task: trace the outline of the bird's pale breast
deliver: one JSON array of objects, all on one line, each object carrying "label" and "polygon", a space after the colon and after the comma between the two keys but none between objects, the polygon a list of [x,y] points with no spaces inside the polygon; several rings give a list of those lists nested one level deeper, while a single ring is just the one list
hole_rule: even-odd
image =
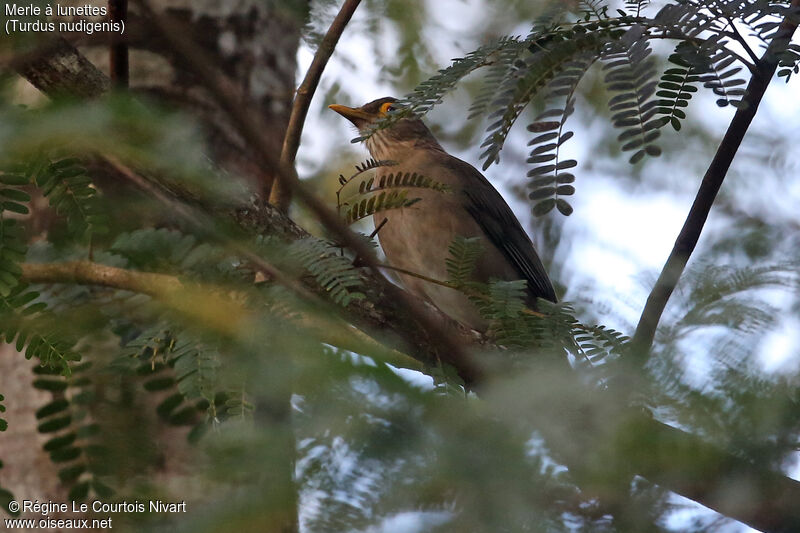
[{"label": "bird's pale breast", "polygon": [[[445,261],[449,254],[449,246],[457,236],[482,238],[484,251],[476,266],[476,279],[487,282],[490,278],[505,279],[515,279],[520,276],[510,267],[500,251],[486,239],[482,230],[465,208],[460,190],[462,185],[451,171],[422,154],[418,157],[412,157],[395,167],[388,167],[384,172],[418,172],[449,186],[450,190],[443,192],[427,189],[409,189],[408,198],[420,198],[419,202],[410,207],[379,212],[374,216],[376,225],[386,218],[387,222],[378,234],[388,264],[438,280],[447,281],[448,274]],[[449,316],[475,329],[484,330],[487,324],[467,297],[459,291],[404,274],[398,274],[399,278],[407,289],[432,303]]]}]

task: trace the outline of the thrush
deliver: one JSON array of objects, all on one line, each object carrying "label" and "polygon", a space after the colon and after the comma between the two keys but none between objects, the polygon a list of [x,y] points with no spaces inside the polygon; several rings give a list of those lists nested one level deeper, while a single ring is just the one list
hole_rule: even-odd
[{"label": "thrush", "polygon": [[[496,280],[527,280],[527,305],[535,309],[537,297],[554,302],[556,298],[552,284],[530,239],[502,196],[480,172],[468,163],[447,153],[422,121],[414,116],[401,118],[385,128],[373,129],[376,122],[398,109],[397,98],[385,97],[355,108],[335,104],[328,107],[351,121],[362,135],[369,135],[364,142],[374,160],[395,162],[392,172],[416,173],[446,185],[449,189],[445,192],[422,188],[413,196],[421,198],[413,206],[379,212],[374,215],[376,226],[387,219],[377,234],[388,265],[437,280],[448,280],[447,261],[450,245],[458,235],[466,238],[479,237],[483,251],[475,265],[474,280],[481,282]],[[484,331],[488,324],[465,294],[455,289],[405,274],[398,274],[400,280],[407,290],[429,302],[454,319],[476,330]]]}]

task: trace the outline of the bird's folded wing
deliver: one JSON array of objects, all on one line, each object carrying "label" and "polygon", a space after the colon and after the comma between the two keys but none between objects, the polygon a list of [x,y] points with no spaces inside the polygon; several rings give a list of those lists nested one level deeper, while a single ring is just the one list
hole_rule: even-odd
[{"label": "bird's folded wing", "polygon": [[528,283],[528,289],[532,296],[543,298],[553,302],[557,301],[553,287],[541,261],[536,252],[531,241],[508,205],[499,193],[478,170],[467,163],[453,157],[451,163],[453,170],[468,178],[462,191],[466,198],[466,209],[478,223],[492,243],[506,256]]}]

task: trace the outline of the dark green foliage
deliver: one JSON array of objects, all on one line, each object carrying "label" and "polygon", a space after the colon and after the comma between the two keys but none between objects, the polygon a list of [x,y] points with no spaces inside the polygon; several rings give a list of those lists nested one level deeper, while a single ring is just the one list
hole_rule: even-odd
[{"label": "dark green foliage", "polygon": [[620,332],[602,325],[586,326],[582,324],[576,324],[572,332],[576,346],[575,360],[577,366],[592,366],[600,364],[610,358],[615,358],[625,353],[627,343],[630,339]]},{"label": "dark green foliage", "polygon": [[533,339],[529,327],[520,327],[520,324],[526,321],[523,313],[526,308],[525,297],[528,283],[524,280],[517,280],[513,281],[494,281],[489,284],[487,292],[488,298],[485,304],[480,307],[483,315],[491,320],[489,331],[494,341],[501,346],[519,348],[531,345]]},{"label": "dark green foliage", "polygon": [[648,0],[626,0],[625,3],[626,7],[633,17],[640,17],[643,13],[643,11],[651,1]]},{"label": "dark green foliage", "polygon": [[480,156],[484,160],[483,169],[499,160],[499,154],[514,123],[533,98],[546,88],[566,64],[575,62],[579,58],[584,58],[588,52],[598,53],[607,37],[604,32],[588,33],[580,26],[575,26],[583,30],[570,33],[556,32],[546,38],[539,35],[529,38],[529,48],[518,56],[508,67],[508,72],[495,91],[494,99],[489,107],[491,111],[488,116],[490,123],[487,129],[487,135],[481,147],[486,149]]},{"label": "dark green foliage", "polygon": [[[0,431],[6,431],[8,427],[8,422],[4,418],[0,417]],[[3,405],[3,401],[6,399],[5,398],[1,393],[0,396],[0,413],[5,413],[6,409],[7,408]]]},{"label": "dark green foliage", "polygon": [[[563,197],[574,194],[574,174],[565,171],[578,165],[576,160],[561,160],[559,154],[562,145],[574,135],[572,131],[563,131],[566,120],[574,110],[574,101],[571,97],[575,84],[568,93],[566,108],[550,110],[537,117],[536,121],[528,126],[528,131],[539,134],[528,143],[532,148],[527,162],[536,166],[527,174],[531,178],[529,198],[534,201],[533,213],[538,216],[544,215],[555,206],[567,217],[573,209]],[[545,118],[560,118],[556,121],[544,121]]]},{"label": "dark green foliage", "polygon": [[72,158],[65,158],[48,163],[44,163],[37,171],[35,175],[35,183],[42,191],[58,214],[66,218],[68,232],[79,242],[90,242],[92,235],[106,234],[108,227],[107,215],[103,212],[103,205],[98,197],[86,170],[78,159]]},{"label": "dark green foliage", "polygon": [[[13,500],[15,500],[14,494],[0,485],[0,509],[1,509],[10,516],[15,517],[20,514],[19,510],[15,511],[11,511],[9,508],[9,503]],[[5,431],[5,427],[3,425],[6,420],[0,419],[0,431]],[[0,412],[4,412],[4,408],[2,405],[3,396],[0,394]],[[4,467],[4,463],[0,459],[0,471]]]},{"label": "dark green foliage", "polygon": [[337,208],[348,225],[380,212],[395,209],[409,207],[418,202],[420,198],[407,198],[412,189],[428,189],[447,194],[449,187],[430,178],[417,173],[386,172],[381,170],[365,175],[368,171],[392,166],[396,163],[389,161],[376,161],[371,159],[356,167],[356,172],[348,178],[341,175],[339,179],[340,187],[337,191]]},{"label": "dark green foliage", "polygon": [[213,402],[217,377],[217,370],[221,363],[219,353],[206,347],[199,347],[188,340],[179,340],[172,348],[172,360],[176,376],[178,390],[188,400],[203,399]]},{"label": "dark green foliage", "polygon": [[697,90],[696,84],[701,81],[694,68],[677,52],[669,56],[668,60],[676,66],[665,71],[658,85],[656,96],[660,98],[658,112],[661,116],[662,125],[670,124],[676,132],[681,128],[681,121],[686,118],[685,110],[688,106],[689,101]]},{"label": "dark green foliage", "polygon": [[408,198],[409,190],[393,190],[391,191],[382,191],[375,195],[356,201],[350,206],[345,208],[344,213],[344,219],[347,224],[351,224],[380,212],[393,209],[398,209],[410,207],[419,201],[421,198]]},{"label": "dark green foliage", "polygon": [[28,194],[18,189],[19,186],[27,183],[28,179],[24,174],[0,171],[0,297],[7,297],[13,288],[18,284],[21,271],[18,264],[24,260],[27,249],[23,226],[19,221],[11,217],[15,214],[26,214],[28,210],[26,204],[30,199]]},{"label": "dark green foliage", "polygon": [[660,135],[659,127],[660,121],[654,117],[658,111],[657,106],[659,102],[652,99],[656,86],[654,61],[649,57],[652,51],[644,34],[644,29],[640,26],[634,26],[618,41],[609,44],[603,56],[606,83],[610,92],[615,95],[609,100],[609,109],[612,113],[612,120],[614,127],[625,130],[617,137],[623,151],[634,151],[629,163],[634,164],[643,159],[645,155],[658,156],[662,152],[655,142]]},{"label": "dark green foliage", "polygon": [[779,57],[779,69],[777,73],[778,77],[784,77],[787,83],[793,74],[797,74],[800,70],[800,45],[794,44],[789,44],[786,50],[781,53]]},{"label": "dark green foliage", "polygon": [[514,57],[527,44],[514,37],[503,37],[495,42],[482,47],[468,54],[462,58],[455,59],[452,65],[439,71],[438,74],[421,83],[415,90],[402,104],[407,104],[402,114],[411,113],[418,115],[425,114],[436,104],[466,76],[477,69],[492,64],[500,56],[504,58]]},{"label": "dark green foliage", "polygon": [[466,287],[470,283],[470,279],[475,269],[476,261],[484,251],[479,237],[467,238],[458,235],[449,246],[449,256],[446,260],[446,266],[448,274],[448,281],[457,287]]},{"label": "dark green foliage", "polygon": [[197,237],[172,229],[163,228],[155,229],[147,228],[117,235],[110,247],[110,252],[125,259],[129,267],[147,271],[178,272],[183,276],[196,280],[206,280],[218,282],[222,279],[229,281],[241,281],[247,277],[243,270],[239,270],[234,266],[238,261],[223,248],[207,242],[198,242]]},{"label": "dark green foliage", "polygon": [[97,497],[109,497],[110,491],[97,477],[104,468],[98,461],[102,456],[103,451],[97,440],[99,434],[97,427],[91,420],[91,409],[95,399],[93,392],[93,384],[90,378],[92,365],[88,363],[70,364],[71,370],[68,377],[56,374],[42,367],[35,369],[39,377],[34,382],[35,388],[52,393],[52,400],[37,410],[38,431],[47,435],[48,439],[44,444],[43,448],[57,468],[60,480],[68,486],[70,498],[77,501],[86,500],[91,493]]},{"label": "dark green foliage", "polygon": [[596,59],[595,54],[586,54],[564,64],[562,69],[548,85],[549,98],[563,102],[564,107],[550,109],[541,114],[528,126],[528,130],[536,135],[529,141],[528,146],[532,147],[527,162],[535,167],[526,174],[531,178],[529,198],[534,202],[533,213],[537,216],[544,215],[555,207],[565,216],[571,215],[572,207],[564,197],[574,194],[575,175],[566,171],[578,165],[575,160],[564,160],[560,155],[563,144],[573,136],[573,132],[564,130],[566,122],[575,110],[575,92],[579,83],[586,71]]},{"label": "dark green foliage", "polygon": [[76,340],[68,325],[46,309],[46,304],[37,300],[39,293],[28,289],[27,284],[19,284],[11,290],[7,296],[0,296],[0,341],[15,343],[17,351],[24,351],[26,358],[36,357],[44,365],[68,376],[70,372],[70,362],[80,361],[81,357],[74,349]]},{"label": "dark green foliage", "polygon": [[212,419],[215,415],[215,398],[217,383],[217,370],[220,365],[219,354],[197,342],[187,332],[179,335],[166,329],[159,324],[144,331],[126,344],[125,351],[134,363],[133,371],[140,377],[143,389],[149,392],[173,391],[170,395],[163,399],[158,405],[156,411],[160,418],[173,425],[187,425],[194,426],[206,424],[199,416],[203,412]]},{"label": "dark green foliage", "polygon": [[333,301],[343,306],[347,306],[352,300],[364,298],[364,294],[359,291],[364,285],[361,275],[350,259],[341,253],[341,249],[326,241],[311,237],[293,242],[288,252],[315,278],[318,284],[327,291]]},{"label": "dark green foliage", "polygon": [[446,260],[448,275],[448,282],[465,293],[489,323],[488,333],[494,342],[507,348],[529,350],[546,350],[558,352],[563,359],[569,352],[580,368],[585,362],[592,366],[612,355],[617,356],[623,353],[628,339],[621,333],[603,326],[585,326],[575,318],[575,310],[569,304],[552,304],[539,299],[540,312],[532,312],[527,306],[526,280],[503,281],[495,280],[487,284],[476,283],[471,278],[477,260],[483,251],[478,238],[456,237],[449,247],[449,256]]},{"label": "dark green foliage", "polygon": [[[471,72],[486,67],[487,73],[469,113],[470,118],[485,115],[489,123],[483,147],[484,169],[497,160],[513,124],[531,104],[543,104],[546,110],[530,125],[532,150],[528,161],[533,164],[530,197],[534,214],[543,215],[555,208],[565,216],[573,212],[567,197],[574,193],[574,174],[565,171],[577,165],[573,160],[561,160],[559,149],[571,135],[564,124],[576,106],[572,95],[586,71],[599,57],[604,59],[608,87],[612,95],[609,105],[614,125],[623,130],[619,137],[622,150],[633,152],[630,163],[637,163],[647,156],[658,156],[661,150],[656,141],[667,123],[677,131],[686,117],[688,101],[701,84],[718,96],[717,105],[740,107],[744,81],[736,74],[753,66],[730,46],[738,36],[730,30],[733,23],[746,24],[765,44],[776,33],[779,19],[787,14],[788,7],[779,3],[763,1],[750,2],[718,1],[707,12],[701,3],[684,0],[666,5],[653,16],[648,16],[649,2],[641,0],[626,1],[626,10],[613,17],[609,16],[607,2],[593,0],[580,3],[578,20],[565,8],[555,11],[536,25],[525,39],[505,38],[454,61],[452,65],[418,86],[403,102],[403,108],[377,125],[384,128],[398,118],[412,114],[420,116],[426,113]],[[678,40],[675,51],[668,59],[675,67],[667,68],[657,83],[658,62],[651,57],[650,42],[657,39]],[[778,52],[779,75],[788,77],[800,67],[800,47],[791,44]],[[549,105],[554,96],[564,98],[555,108]]]}]

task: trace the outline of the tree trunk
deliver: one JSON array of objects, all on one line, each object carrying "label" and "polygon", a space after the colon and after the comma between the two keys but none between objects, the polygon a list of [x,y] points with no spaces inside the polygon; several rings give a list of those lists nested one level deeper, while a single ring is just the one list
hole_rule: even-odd
[{"label": "tree trunk", "polygon": [[[309,9],[307,0],[279,3],[261,0],[239,0],[233,3],[214,0],[150,0],[150,6],[159,13],[165,13],[189,29],[187,38],[233,80],[254,106],[251,111],[260,115],[271,128],[267,135],[279,155],[288,121],[295,87],[296,61],[301,29]],[[262,168],[229,121],[228,114],[216,104],[193,74],[180,64],[164,43],[157,39],[132,1],[128,10],[125,35],[129,50],[130,90],[163,103],[169,108],[181,110],[199,122],[206,138],[206,152],[215,164],[233,179],[245,180],[254,191],[274,177]],[[35,364],[9,348],[0,347],[0,392],[6,396],[8,431],[0,434],[0,451],[7,464],[0,471],[0,488],[8,489],[19,499],[65,502],[68,496],[42,447],[45,437],[36,431],[35,410],[51,400],[50,395],[32,387],[31,369]],[[257,422],[283,429],[287,434],[273,441],[289,448],[275,457],[293,457],[294,443],[288,423],[291,391],[286,388],[279,399],[274,396],[255,402],[264,409]],[[267,492],[296,498],[292,464],[283,460],[283,464],[258,465],[269,472]],[[295,499],[292,506],[286,506],[269,517],[271,529],[288,532],[298,531]],[[79,46],[80,51],[104,73],[109,74],[109,43]],[[105,194],[126,194],[113,184],[101,181],[99,185]],[[157,477],[168,476],[172,451],[160,455],[166,459]],[[104,1],[71,0],[60,5],[107,5]],[[168,430],[161,440],[172,447],[180,432]],[[82,80],[78,79],[75,86],[80,88]],[[46,224],[50,217],[42,216]]]}]

